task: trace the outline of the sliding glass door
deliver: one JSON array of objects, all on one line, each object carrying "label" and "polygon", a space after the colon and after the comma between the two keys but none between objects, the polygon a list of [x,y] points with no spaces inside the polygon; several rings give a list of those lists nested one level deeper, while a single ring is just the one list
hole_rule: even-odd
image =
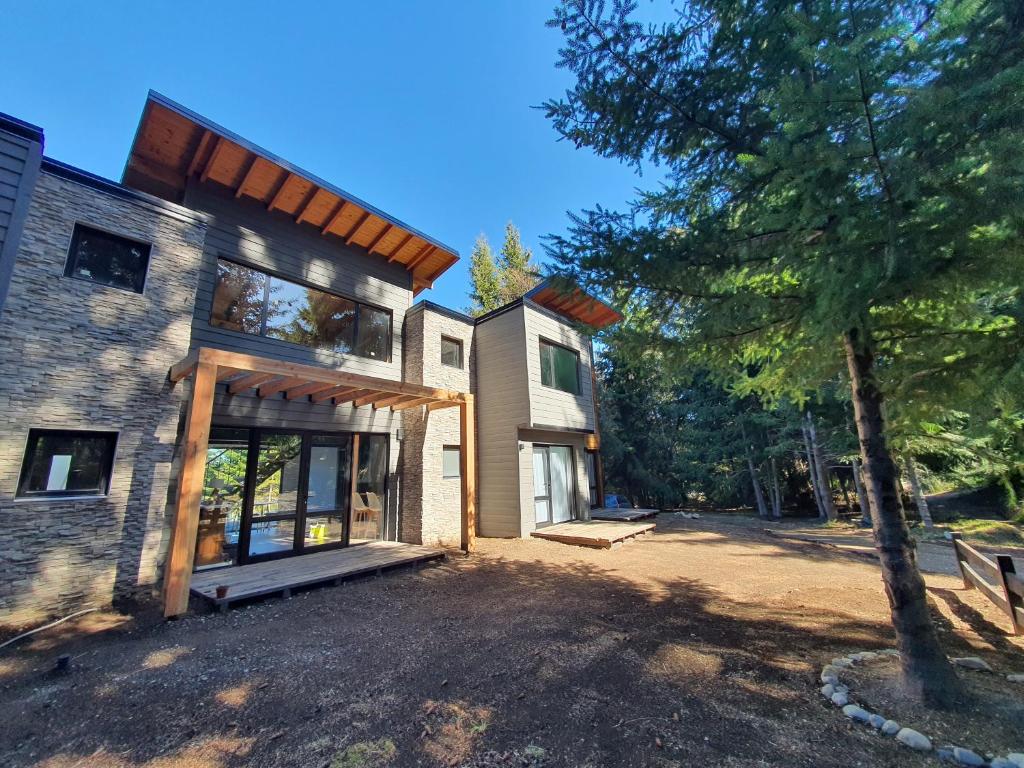
[{"label": "sliding glass door", "polygon": [[550,446],[534,445],[533,466],[535,505],[535,521],[538,526],[567,522],[573,518],[573,500],[575,492],[575,474],[573,466],[573,452],[570,446]]},{"label": "sliding glass door", "polygon": [[381,539],[385,529],[389,440],[388,435],[293,431],[215,427],[211,430],[195,559],[196,569],[254,562]]}]

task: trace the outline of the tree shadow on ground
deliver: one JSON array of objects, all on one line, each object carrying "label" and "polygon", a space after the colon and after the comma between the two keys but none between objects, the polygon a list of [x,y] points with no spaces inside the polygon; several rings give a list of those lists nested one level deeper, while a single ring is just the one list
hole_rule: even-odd
[{"label": "tree shadow on ground", "polygon": [[880,647],[889,644],[889,626],[838,612],[828,617],[786,616],[777,609],[732,601],[703,582],[670,574],[642,583],[589,563],[475,558],[259,604],[223,615],[196,616],[109,637],[72,639],[64,650],[75,654],[74,671],[64,677],[41,671],[56,650],[19,652],[31,667],[8,679],[0,693],[1,747],[10,765],[228,768],[237,765],[325,765],[351,745],[389,741],[396,747],[391,765],[605,765],[784,764],[788,766],[922,764],[864,729],[852,727],[819,697],[816,675],[822,661],[842,648]]}]

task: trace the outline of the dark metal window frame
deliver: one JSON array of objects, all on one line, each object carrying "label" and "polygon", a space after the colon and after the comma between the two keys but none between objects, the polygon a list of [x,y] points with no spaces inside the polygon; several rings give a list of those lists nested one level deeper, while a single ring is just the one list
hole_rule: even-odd
[{"label": "dark metal window frame", "polygon": [[[304,536],[308,513],[308,471],[313,437],[319,436],[340,437],[349,439],[350,455],[353,445],[352,438],[357,434],[363,437],[381,436],[385,438],[385,476],[381,515],[387,515],[391,481],[391,433],[382,432],[329,431],[310,429],[292,429],[276,427],[214,425],[210,429],[248,429],[248,449],[243,500],[238,542],[238,552],[235,563],[222,566],[229,567],[299,556],[309,553],[364,545],[364,543],[350,544],[350,537],[352,520],[351,493],[346,493],[344,537],[342,541],[310,546],[306,546]],[[258,521],[295,520],[295,527],[292,550],[251,556],[248,551],[250,546],[259,450],[263,434],[288,434],[301,436],[299,479],[295,512],[261,516]],[[330,511],[312,512],[313,517],[331,516]]]},{"label": "dark metal window frame", "polygon": [[[350,355],[369,360],[377,360],[390,363],[393,357],[394,327],[394,313],[392,309],[337,293],[307,281],[282,276],[281,274],[218,253],[216,259],[218,263],[222,261],[259,273],[268,278],[264,287],[264,293],[260,319],[260,332],[256,334],[215,325],[212,321],[213,306],[211,301],[209,324],[218,330],[241,334],[245,336],[254,336],[306,349],[313,349],[341,356]],[[346,353],[331,349],[312,347],[269,336],[266,332],[270,298],[270,277],[290,284],[321,292],[330,296],[352,302],[356,307],[355,319],[353,327],[353,351]],[[356,350],[358,344],[361,310],[364,306],[370,309],[384,313],[388,315],[387,354],[384,359],[374,358],[359,354]],[[214,280],[213,296],[216,295],[217,279],[215,275]]]},{"label": "dark metal window frame", "polygon": [[[443,365],[461,370],[464,370],[464,345],[462,340],[457,338],[445,335],[441,335],[442,348],[441,363]],[[444,342],[455,344],[458,350],[458,365],[453,365],[444,362],[443,351],[443,346]]]},{"label": "dark metal window frame", "polygon": [[[581,359],[579,350],[577,350],[549,339],[542,336],[538,338],[538,348],[539,362],[541,370],[541,385],[554,390],[575,396],[582,396]],[[574,355],[576,362],[576,387],[575,391],[565,390],[551,384],[544,384],[543,380],[544,376],[544,358],[543,349],[545,345],[564,350]],[[552,383],[554,380],[554,372],[552,369]]]},{"label": "dark metal window frame", "polygon": [[[83,498],[103,498],[108,496],[119,442],[119,432],[111,430],[45,428],[30,428],[26,439],[16,496],[20,500],[40,500],[49,499],[53,500]],[[109,452],[99,488],[93,489],[77,489],[53,491],[27,491],[26,486],[30,473],[29,459],[38,438],[46,435],[78,435],[109,438],[110,442]]]},{"label": "dark metal window frame", "polygon": [[[68,246],[63,273],[64,277],[140,295],[144,295],[152,260],[152,242],[129,236],[104,227],[77,220],[74,224]],[[83,230],[87,230],[143,248],[145,252],[145,265],[142,277],[142,284],[139,290],[121,285],[81,276],[74,273],[74,267],[77,262],[76,253],[79,238]]]}]

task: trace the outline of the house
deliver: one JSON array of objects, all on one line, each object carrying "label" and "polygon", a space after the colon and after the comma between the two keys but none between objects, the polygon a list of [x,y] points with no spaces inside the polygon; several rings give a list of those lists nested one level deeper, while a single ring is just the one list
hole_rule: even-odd
[{"label": "house", "polygon": [[[44,156],[42,129],[0,115],[0,406],[5,414],[0,440],[0,624],[17,625],[124,595],[162,595],[167,616],[182,613],[196,584],[230,568],[334,551],[402,553],[395,543],[471,549],[473,536],[522,536],[545,524],[582,517],[601,499],[598,422],[593,394],[592,347],[583,327],[601,328],[619,315],[589,295],[542,285],[519,301],[477,319],[415,298],[459,259],[451,247],[156,93],[149,93],[121,183],[107,180]],[[295,569],[313,568],[314,559],[294,559]]]}]

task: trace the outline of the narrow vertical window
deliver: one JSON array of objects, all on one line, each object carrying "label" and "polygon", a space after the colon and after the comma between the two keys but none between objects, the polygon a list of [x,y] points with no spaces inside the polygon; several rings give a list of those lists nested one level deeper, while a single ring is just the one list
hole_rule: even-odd
[{"label": "narrow vertical window", "polygon": [[443,446],[442,461],[442,474],[443,478],[457,478],[461,477],[461,455],[460,446],[456,445],[447,445]]}]

